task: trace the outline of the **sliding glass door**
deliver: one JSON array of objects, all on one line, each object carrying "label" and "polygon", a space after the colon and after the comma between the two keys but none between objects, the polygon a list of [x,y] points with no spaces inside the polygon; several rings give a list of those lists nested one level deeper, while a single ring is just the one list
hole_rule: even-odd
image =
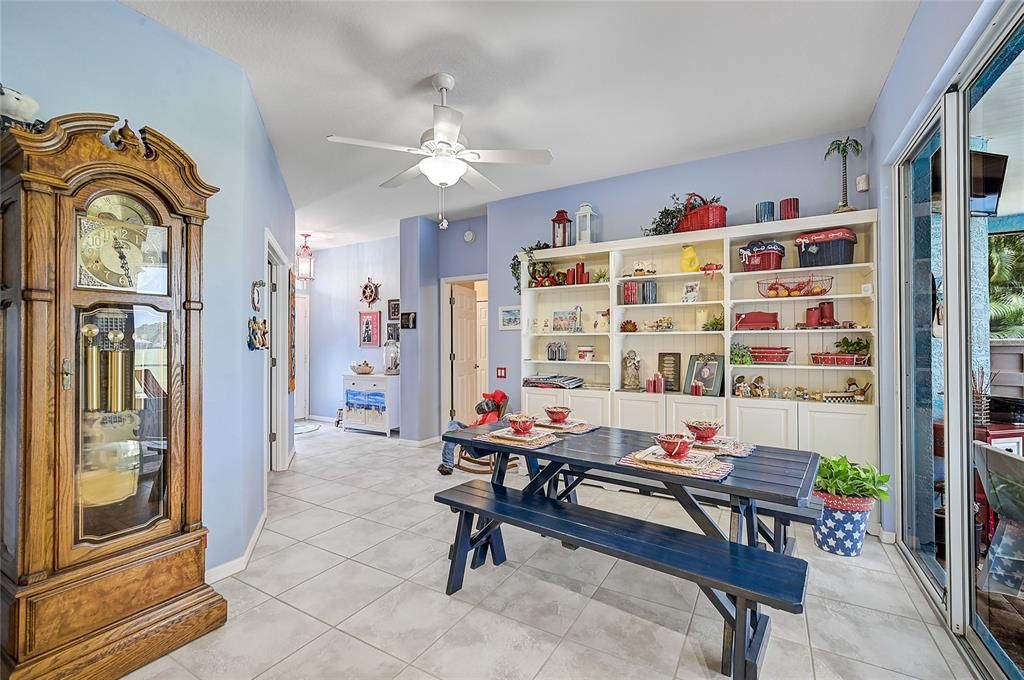
[{"label": "sliding glass door", "polygon": [[944,428],[945,423],[944,376],[943,230],[941,156],[942,137],[937,119],[926,130],[900,169],[902,221],[906,231],[902,253],[902,348],[902,439],[903,443],[902,508],[902,540],[926,576],[940,592],[945,592],[946,566]]},{"label": "sliding glass door", "polygon": [[965,90],[966,154],[964,181],[964,231],[970,330],[966,335],[970,365],[969,404],[972,443],[965,492],[975,511],[968,518],[967,572],[970,576],[970,623],[977,640],[1010,678],[1024,678],[1024,25],[1018,25]]}]

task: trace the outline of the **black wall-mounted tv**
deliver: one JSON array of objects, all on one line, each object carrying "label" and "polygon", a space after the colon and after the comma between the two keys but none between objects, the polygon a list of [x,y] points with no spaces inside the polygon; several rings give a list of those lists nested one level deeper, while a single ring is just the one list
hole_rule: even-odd
[{"label": "black wall-mounted tv", "polygon": [[[983,217],[997,215],[998,204],[1004,181],[1008,156],[978,151],[970,151],[971,192],[969,206],[970,215],[974,217]],[[942,170],[941,149],[933,154],[931,161],[932,189],[932,199],[933,211],[941,210]]]}]

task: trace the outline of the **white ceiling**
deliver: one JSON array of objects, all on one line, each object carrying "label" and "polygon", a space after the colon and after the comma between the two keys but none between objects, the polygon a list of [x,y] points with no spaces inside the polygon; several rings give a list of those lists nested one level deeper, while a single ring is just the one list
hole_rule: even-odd
[{"label": "white ceiling", "polygon": [[246,70],[296,208],[298,231],[312,231],[311,244],[320,248],[397,234],[399,218],[436,211],[437,191],[422,178],[395,190],[376,186],[418,160],[405,154],[328,144],[323,138],[330,133],[416,146],[438,100],[428,81],[436,71],[451,71],[458,81],[448,103],[465,113],[463,131],[475,148],[550,148],[556,160],[547,167],[480,166],[504,190],[502,194],[478,192],[461,183],[447,193],[449,218],[484,213],[484,203],[497,199],[865,125],[918,3],[914,2],[682,2],[678,3],[586,2],[147,2],[135,0],[129,4],[182,34],[241,64]]}]

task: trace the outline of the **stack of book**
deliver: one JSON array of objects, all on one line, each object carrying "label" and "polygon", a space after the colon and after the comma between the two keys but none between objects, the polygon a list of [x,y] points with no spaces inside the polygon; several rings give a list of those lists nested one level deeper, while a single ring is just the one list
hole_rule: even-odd
[{"label": "stack of book", "polygon": [[657,282],[653,281],[628,281],[623,283],[623,304],[629,305],[634,304],[653,304],[657,302]]}]

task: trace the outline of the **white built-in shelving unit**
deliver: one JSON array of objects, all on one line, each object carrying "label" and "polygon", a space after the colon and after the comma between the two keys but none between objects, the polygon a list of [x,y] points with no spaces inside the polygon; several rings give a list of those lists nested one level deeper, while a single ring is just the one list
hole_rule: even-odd
[{"label": "white built-in shelving unit", "polygon": [[[522,376],[556,373],[583,377],[586,390],[522,389],[522,410],[539,416],[546,405],[572,406],[577,416],[596,423],[649,431],[679,431],[684,419],[717,417],[726,423],[726,433],[757,443],[815,450],[828,455],[845,453],[854,459],[878,464],[877,390],[888,381],[877,380],[874,356],[868,366],[813,366],[810,353],[834,351],[834,342],[843,337],[868,337],[874,353],[877,343],[877,218],[875,209],[536,251],[533,258],[559,272],[582,260],[593,278],[600,268],[609,272],[609,282],[530,289],[527,267],[522,266]],[[658,353],[680,353],[682,384],[690,355],[709,353],[725,356],[724,397],[696,397],[680,392],[655,394],[622,390],[621,359],[630,348],[640,353],[642,381],[658,370]],[[733,379],[742,373],[749,381],[760,375],[771,386],[806,387],[810,392],[842,391],[849,377],[873,385],[867,403],[845,404],[765,398],[740,398],[729,395]],[[851,228],[858,236],[852,264],[801,268],[794,240],[799,234],[839,227]],[[833,276],[832,290],[825,296],[765,298],[758,293],[757,280],[812,274]],[[744,272],[737,249],[755,240],[777,240],[787,249],[781,270]],[[729,347],[734,341],[753,346],[786,346],[793,350],[788,364],[729,365]],[[859,329],[794,329],[804,318],[806,308],[825,300],[834,301],[836,319],[856,322]],[[583,333],[547,332],[540,327],[557,311],[571,310],[578,304],[583,310]],[[735,331],[735,314],[752,311],[778,312],[780,330]],[[623,305],[622,286],[628,281],[657,281],[656,303]],[[712,278],[702,273],[679,272],[682,246],[693,246],[702,265],[710,262],[724,265]],[[571,361],[547,361],[546,343],[564,339]],[[671,331],[644,331],[644,324],[669,315],[675,323]],[[655,275],[627,276],[636,261],[654,263]],[[682,302],[684,287],[695,280],[701,283],[697,302]],[[594,361],[576,361],[576,346],[589,344],[595,348]],[[724,331],[703,331],[703,322],[724,314]],[[609,329],[598,328],[595,323],[599,311],[610,310]],[[620,323],[629,318],[640,326],[639,332],[619,332]]]}]

